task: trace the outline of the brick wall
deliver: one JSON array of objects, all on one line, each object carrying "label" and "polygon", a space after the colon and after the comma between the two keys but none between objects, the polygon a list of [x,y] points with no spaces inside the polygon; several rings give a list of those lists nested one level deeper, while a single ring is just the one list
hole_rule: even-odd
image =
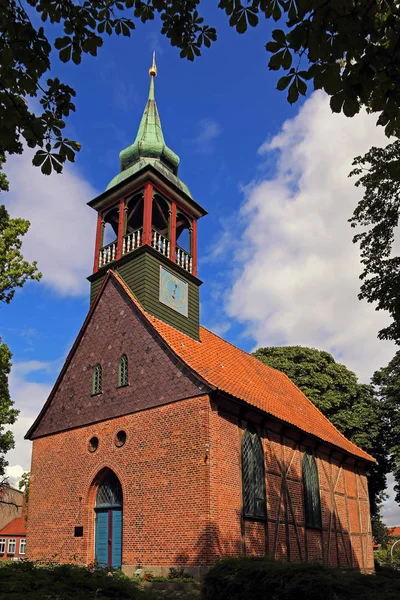
[{"label": "brick wall", "polygon": [[[237,406],[226,401],[223,407],[205,395],[145,410],[129,415],[51,435],[34,440],[27,540],[30,558],[49,558],[87,563],[94,559],[94,503],[99,479],[97,475],[105,468],[111,468],[121,481],[123,492],[123,565],[148,567],[154,569],[178,565],[197,566],[211,564],[218,555],[272,555],[281,560],[300,560],[319,561],[332,566],[354,567],[367,571],[373,570],[372,542],[366,477],[350,459],[334,454],[329,448],[298,436],[287,427],[272,421],[261,422],[257,413],[230,414],[225,406]],[[267,521],[242,520],[241,439],[245,428],[250,421],[260,428],[265,456],[267,512]],[[321,531],[305,528],[301,466],[305,448],[313,445],[317,458],[321,492],[323,526]],[[115,447],[115,433],[121,429],[128,433],[124,447]],[[93,435],[99,438],[99,446],[96,452],[88,452],[88,442]],[[84,526],[83,538],[74,538],[74,526]]]},{"label": "brick wall", "polygon": [[[321,445],[315,448],[315,440],[302,440],[291,430],[271,421],[265,426],[260,423],[260,417],[256,415],[241,417],[230,413],[224,408],[213,407],[210,430],[211,444],[211,496],[214,507],[212,515],[213,547],[216,553],[259,555],[268,554],[284,561],[308,560],[321,562],[326,565],[360,569],[367,572],[373,570],[372,537],[366,476],[355,464],[352,458],[336,455],[330,449]],[[244,430],[249,422],[257,424],[262,439],[265,456],[267,511],[267,522],[242,519],[241,447],[240,442]],[[306,445],[313,448],[317,458],[321,495],[322,531],[305,528],[304,521],[303,491],[302,484],[302,461]]]},{"label": "brick wall", "polygon": [[[206,463],[205,459],[208,405],[208,397],[204,396],[156,408],[94,425],[56,434],[35,440],[33,446],[27,540],[30,559],[47,558],[63,561],[92,562],[94,558],[94,506],[98,483],[96,476],[105,467],[113,470],[121,482],[123,493],[123,522],[122,559],[124,565],[148,565],[205,564],[204,549],[200,541],[207,522],[208,499],[205,493]],[[123,447],[115,446],[114,439],[116,432],[122,429],[127,432],[127,441]],[[88,451],[88,441],[93,435],[99,438],[98,450],[92,453]],[[84,537],[74,537],[74,526],[83,526]]]}]

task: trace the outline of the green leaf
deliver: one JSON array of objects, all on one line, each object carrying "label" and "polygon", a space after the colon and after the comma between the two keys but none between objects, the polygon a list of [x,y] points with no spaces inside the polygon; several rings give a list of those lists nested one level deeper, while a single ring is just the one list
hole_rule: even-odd
[{"label": "green leaf", "polygon": [[69,61],[71,58],[72,45],[70,45],[60,50],[59,55],[60,60],[65,63]]},{"label": "green leaf", "polygon": [[299,95],[296,79],[295,79],[290,86],[288,91],[288,95],[287,98],[290,104],[291,104],[295,103],[298,99]]},{"label": "green leaf", "polygon": [[286,75],[288,76],[284,76],[279,79],[277,85],[277,89],[280,91],[282,91],[287,88],[293,77],[292,75]]}]

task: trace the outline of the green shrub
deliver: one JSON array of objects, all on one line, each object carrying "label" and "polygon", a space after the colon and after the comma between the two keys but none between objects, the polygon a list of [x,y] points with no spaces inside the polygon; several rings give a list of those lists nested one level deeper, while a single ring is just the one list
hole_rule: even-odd
[{"label": "green shrub", "polygon": [[147,594],[139,589],[138,585],[118,571],[113,572],[97,568],[87,568],[68,564],[44,566],[38,566],[31,562],[24,562],[4,563],[0,562],[0,600],[89,600],[93,599],[100,600],[147,600]]},{"label": "green shrub", "polygon": [[318,564],[302,563],[284,563],[262,558],[243,558],[235,559],[229,558],[218,561],[207,573],[204,580],[202,595],[203,600],[391,600],[400,599],[400,575],[393,571],[391,576],[383,575],[362,575],[357,572],[346,572],[335,569],[330,569]]}]

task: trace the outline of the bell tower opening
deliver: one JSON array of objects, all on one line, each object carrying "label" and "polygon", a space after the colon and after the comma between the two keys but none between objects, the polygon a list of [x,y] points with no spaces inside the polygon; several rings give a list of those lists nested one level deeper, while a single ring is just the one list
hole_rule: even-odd
[{"label": "bell tower opening", "polygon": [[147,312],[199,340],[199,289],[202,282],[197,278],[197,220],[208,213],[193,199],[188,188],[178,176],[179,157],[169,148],[165,142],[155,98],[154,81],[157,71],[154,59],[150,72],[150,88],[148,98],[135,141],[120,153],[120,173],[112,180],[103,194],[88,203],[98,214],[93,274],[88,278],[91,283],[91,302],[95,297],[107,272],[110,268],[119,274]]}]

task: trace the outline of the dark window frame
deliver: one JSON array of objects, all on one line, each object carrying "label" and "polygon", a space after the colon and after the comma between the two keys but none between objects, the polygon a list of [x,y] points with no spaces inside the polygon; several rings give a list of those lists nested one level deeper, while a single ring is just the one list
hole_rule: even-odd
[{"label": "dark window frame", "polygon": [[311,450],[306,450],[303,457],[302,466],[303,495],[304,507],[304,514],[305,526],[308,528],[322,530],[322,521],[321,500],[318,469],[315,457]]},{"label": "dark window frame", "polygon": [[264,451],[261,439],[257,432],[251,428],[245,430],[242,437],[242,479],[243,501],[243,517],[248,519],[261,520],[266,520],[266,495],[265,472],[265,464]]},{"label": "dark window frame", "polygon": [[94,368],[92,378],[92,396],[94,396],[102,393],[102,381],[103,377],[102,370],[100,363],[97,363]]},{"label": "dark window frame", "polygon": [[129,385],[129,363],[127,355],[124,352],[121,356],[118,362],[118,388],[125,387]]}]

